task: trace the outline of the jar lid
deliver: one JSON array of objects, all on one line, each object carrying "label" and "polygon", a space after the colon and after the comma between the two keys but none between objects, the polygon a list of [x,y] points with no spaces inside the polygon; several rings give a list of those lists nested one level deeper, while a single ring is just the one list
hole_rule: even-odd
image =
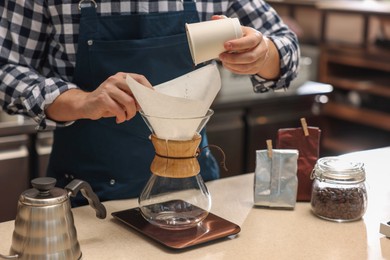
[{"label": "jar lid", "polygon": [[346,159],[338,157],[323,157],[318,160],[313,170],[312,175],[312,179],[316,178],[322,181],[338,182],[355,183],[361,182],[365,180],[365,175],[364,164],[360,162],[349,161]]}]

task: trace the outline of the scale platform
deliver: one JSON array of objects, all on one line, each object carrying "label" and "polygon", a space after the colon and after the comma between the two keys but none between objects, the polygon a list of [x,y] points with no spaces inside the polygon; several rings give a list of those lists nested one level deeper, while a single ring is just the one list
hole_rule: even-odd
[{"label": "scale platform", "polygon": [[239,226],[214,214],[210,213],[208,215],[198,226],[183,230],[169,230],[160,228],[150,223],[142,216],[140,208],[134,208],[112,213],[112,216],[122,222],[144,235],[171,249],[183,249],[228,237],[235,237],[241,230]]}]

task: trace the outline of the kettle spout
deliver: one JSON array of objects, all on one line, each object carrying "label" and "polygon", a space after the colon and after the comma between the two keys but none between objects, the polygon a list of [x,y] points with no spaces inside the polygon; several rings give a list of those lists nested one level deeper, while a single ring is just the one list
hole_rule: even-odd
[{"label": "kettle spout", "polygon": [[82,194],[86,199],[87,199],[90,206],[95,209],[96,213],[96,217],[102,219],[106,218],[106,209],[97,196],[93,191],[90,185],[86,182],[81,180],[75,179],[73,181],[68,184],[65,188],[69,191],[71,196],[75,197],[80,190]]}]

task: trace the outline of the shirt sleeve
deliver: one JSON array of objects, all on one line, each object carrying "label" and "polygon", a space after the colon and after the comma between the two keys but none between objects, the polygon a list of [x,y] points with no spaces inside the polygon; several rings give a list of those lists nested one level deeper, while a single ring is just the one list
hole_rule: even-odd
[{"label": "shirt sleeve", "polygon": [[299,46],[298,39],[295,33],[289,29],[287,25],[283,23],[281,19],[274,9],[262,0],[244,0],[240,1],[230,1],[230,6],[228,10],[227,16],[232,17],[238,17],[242,25],[254,28],[261,32],[264,36],[268,37],[274,43],[278,50],[280,58],[280,66],[281,70],[280,77],[276,80],[266,80],[257,75],[252,75],[251,79],[254,91],[257,92],[267,92],[270,90],[284,89],[288,88],[291,82],[297,75],[299,64],[300,51]]},{"label": "shirt sleeve", "polygon": [[43,0],[36,0],[32,1],[24,1],[24,5],[20,5],[18,1],[1,1],[0,6],[0,101],[3,110],[9,114],[21,114],[31,118],[38,123],[37,129],[42,130],[67,125],[72,122],[55,122],[47,119],[44,110],[50,104],[62,93],[77,86],[66,81],[60,78],[49,75],[42,76],[42,67],[47,61],[46,53],[49,42],[51,26],[43,4]]}]

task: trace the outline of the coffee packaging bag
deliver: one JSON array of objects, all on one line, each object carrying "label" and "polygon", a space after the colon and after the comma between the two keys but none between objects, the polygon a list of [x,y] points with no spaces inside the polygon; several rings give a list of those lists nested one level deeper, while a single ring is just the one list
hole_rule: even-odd
[{"label": "coffee packaging bag", "polygon": [[273,149],[271,150],[260,150],[256,151],[256,162],[254,186],[254,203],[256,206],[293,209],[296,203],[297,189],[297,170],[298,150],[294,149]]},{"label": "coffee packaging bag", "polygon": [[317,127],[306,126],[306,121],[301,119],[302,127],[278,129],[276,147],[278,149],[295,149],[299,150],[298,167],[297,175],[298,179],[298,186],[297,201],[310,201],[311,197],[312,183],[310,176],[313,169],[319,157],[320,142],[321,130]]}]

